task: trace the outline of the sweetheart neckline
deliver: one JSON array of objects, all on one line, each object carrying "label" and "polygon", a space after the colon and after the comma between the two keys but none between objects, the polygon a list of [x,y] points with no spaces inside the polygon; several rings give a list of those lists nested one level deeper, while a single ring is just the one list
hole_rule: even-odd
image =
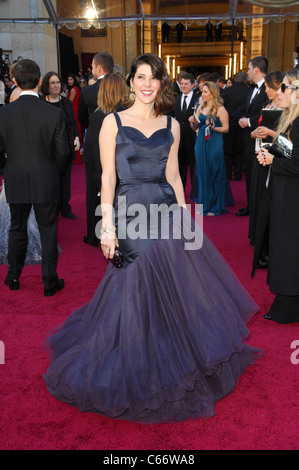
[{"label": "sweetheart neckline", "polygon": [[155,131],[148,137],[141,131],[138,129],[132,126],[130,126],[122,125],[121,128],[127,128],[135,130],[140,134],[146,139],[148,140],[154,135],[158,132],[166,130],[170,130],[169,129],[168,127],[164,127],[159,129]]}]

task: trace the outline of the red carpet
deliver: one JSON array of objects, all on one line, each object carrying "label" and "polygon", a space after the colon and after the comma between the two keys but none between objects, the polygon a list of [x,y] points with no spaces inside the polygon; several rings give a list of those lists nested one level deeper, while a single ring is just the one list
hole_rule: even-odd
[{"label": "red carpet", "polygon": [[106,264],[99,249],[85,245],[82,241],[85,230],[85,181],[83,165],[73,165],[73,182],[72,211],[78,215],[78,221],[59,219],[59,243],[63,251],[59,259],[58,270],[59,276],[65,278],[66,288],[49,299],[43,296],[40,266],[25,267],[21,279],[21,291],[11,292],[3,283],[7,270],[7,266],[0,266],[0,340],[5,344],[5,364],[0,364],[0,426],[1,432],[0,449],[5,450],[170,450],[250,450],[277,449],[294,450],[299,448],[298,426],[299,410],[299,366],[291,363],[291,343],[299,338],[298,324],[282,325],[264,320],[262,316],[271,304],[272,298],[265,281],[266,273],[261,270],[256,273],[254,280],[250,278],[252,255],[247,236],[248,217],[237,218],[234,213],[245,204],[245,187],[243,182],[231,182],[236,204],[225,216],[204,218],[204,229],[261,309],[249,324],[251,335],[248,342],[265,350],[264,358],[248,369],[233,393],[216,404],[216,417],[175,424],[145,425],[114,421],[94,414],[80,412],[76,409],[57,401],[48,394],[41,375],[47,369],[48,359],[40,346],[48,330],[64,320],[73,309],[90,300],[105,270]]}]

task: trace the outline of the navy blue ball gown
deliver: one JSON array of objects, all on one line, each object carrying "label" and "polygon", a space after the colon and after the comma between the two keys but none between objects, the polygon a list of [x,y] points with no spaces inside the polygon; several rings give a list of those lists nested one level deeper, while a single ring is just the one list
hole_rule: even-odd
[{"label": "navy blue ball gown", "polygon": [[[210,211],[216,215],[220,215],[227,212],[226,207],[234,206],[234,200],[225,168],[225,164],[223,146],[223,137],[222,133],[210,131],[210,137],[206,140],[205,132],[206,130],[206,122],[207,116],[202,113],[199,116],[200,126],[195,144],[195,150],[196,169],[194,176],[190,198],[191,200],[203,205],[203,215],[207,215]],[[217,128],[221,126],[220,120],[217,116],[214,121]]]},{"label": "navy blue ball gown", "polygon": [[[135,128],[122,125],[119,115],[115,114],[118,125],[116,144],[116,165],[119,181],[116,197],[116,223],[118,230],[120,248],[124,255],[125,265],[119,269],[109,263],[105,274],[91,301],[74,311],[63,324],[48,333],[45,344],[50,356],[50,364],[44,378],[48,390],[55,397],[86,412],[94,412],[107,417],[143,423],[175,422],[203,416],[209,417],[215,414],[215,402],[233,391],[240,376],[261,354],[260,350],[245,343],[249,333],[246,324],[259,309],[209,239],[205,235],[200,249],[187,249],[191,231],[185,230],[186,221],[192,223],[191,230],[195,232],[195,222],[186,209],[178,207],[174,191],[165,178],[165,169],[170,148],[173,142],[170,116],[166,127],[155,132],[148,138]],[[125,200],[127,212],[132,213],[128,206],[140,202],[147,210],[142,221],[145,231],[141,235],[132,215],[128,217],[124,228],[120,207]],[[151,205],[156,203],[174,209],[166,224],[159,218],[156,226],[147,224]],[[125,227],[133,233],[133,225],[141,237],[136,239],[120,236]],[[171,229],[168,237],[164,236],[166,226]]]}]

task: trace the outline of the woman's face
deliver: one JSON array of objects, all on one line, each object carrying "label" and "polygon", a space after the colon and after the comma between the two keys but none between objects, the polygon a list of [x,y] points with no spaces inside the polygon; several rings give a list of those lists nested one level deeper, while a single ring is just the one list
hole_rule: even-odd
[{"label": "woman's face", "polygon": [[269,87],[267,83],[265,83],[265,90],[268,97],[270,101],[272,101],[276,99],[278,95],[278,90],[274,89],[270,87]]},{"label": "woman's face", "polygon": [[61,83],[59,77],[55,75],[52,75],[49,80],[49,94],[54,95],[59,95],[61,91]]},{"label": "woman's face", "polygon": [[[278,100],[279,104],[282,109],[285,109],[290,107],[292,103],[292,98],[294,90],[287,88],[285,89],[284,94],[281,89],[282,88],[279,88],[278,93]],[[291,83],[287,77],[284,77],[283,82],[285,85],[290,86],[291,86]]]},{"label": "woman's face", "polygon": [[213,96],[213,95],[208,87],[209,86],[204,85],[202,91],[202,97],[205,102],[210,101],[208,100],[212,100]]},{"label": "woman's face", "polygon": [[151,66],[147,64],[140,64],[137,69],[134,77],[131,81],[131,85],[135,93],[136,98],[143,103],[146,104],[154,103],[156,99],[157,94],[161,86],[161,81],[153,77]]},{"label": "woman's face", "polygon": [[68,85],[72,87],[73,85],[74,87],[74,81],[73,77],[69,76],[67,80]]}]

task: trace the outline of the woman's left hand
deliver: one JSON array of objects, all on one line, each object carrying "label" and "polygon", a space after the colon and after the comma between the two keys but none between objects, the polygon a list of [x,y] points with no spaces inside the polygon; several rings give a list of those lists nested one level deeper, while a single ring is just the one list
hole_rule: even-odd
[{"label": "woman's left hand", "polygon": [[80,149],[80,141],[79,137],[75,137],[74,142],[74,150],[77,151]]},{"label": "woman's left hand", "polygon": [[272,164],[274,156],[275,155],[270,154],[270,152],[266,149],[262,147],[261,147],[259,152],[257,154],[257,158],[260,164],[264,166]]}]

